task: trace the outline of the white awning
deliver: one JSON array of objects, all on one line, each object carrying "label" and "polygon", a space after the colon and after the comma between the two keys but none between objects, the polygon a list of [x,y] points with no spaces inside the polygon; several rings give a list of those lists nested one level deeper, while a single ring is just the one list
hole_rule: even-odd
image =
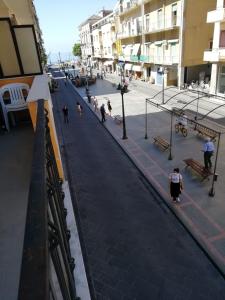
[{"label": "white awning", "polygon": [[163,43],[162,39],[161,41],[155,41],[154,43],[155,45],[159,45],[163,44]]},{"label": "white awning", "polygon": [[172,40],[168,40],[168,43],[178,43],[179,40],[178,39],[174,39]]},{"label": "white awning", "polygon": [[132,55],[137,55],[140,47],[140,44],[134,44],[133,48]]},{"label": "white awning", "polygon": [[142,72],[142,69],[140,65],[133,65],[132,71],[141,72]]},{"label": "white awning", "polygon": [[132,70],[132,66],[134,65],[130,64],[125,64],[125,70]]},{"label": "white awning", "polygon": [[113,63],[113,61],[105,61],[104,64],[105,66],[110,65],[114,64]]},{"label": "white awning", "polygon": [[127,56],[131,55],[131,49],[132,45],[126,45],[123,49],[123,53],[126,57]]}]

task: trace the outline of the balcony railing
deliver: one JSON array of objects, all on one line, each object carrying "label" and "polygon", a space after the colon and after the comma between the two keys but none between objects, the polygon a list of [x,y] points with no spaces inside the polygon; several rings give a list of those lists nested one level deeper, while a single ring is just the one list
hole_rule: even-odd
[{"label": "balcony railing", "polygon": [[207,23],[213,23],[218,22],[225,21],[225,9],[224,7],[220,7],[213,11],[208,12],[207,17]]},{"label": "balcony railing", "polygon": [[67,211],[64,206],[64,194],[62,190],[62,182],[59,176],[54,153],[53,147],[51,142],[47,111],[44,110],[44,100],[38,100],[37,120],[34,144],[33,157],[26,222],[22,262],[18,300],[44,300],[55,299],[72,300],[77,299],[73,272],[75,265],[74,260],[71,256],[69,243],[70,233],[67,227],[66,220]]},{"label": "balcony railing", "polygon": [[175,27],[179,27],[180,25],[180,18],[176,17],[173,18],[169,17],[171,18],[160,19],[155,22],[149,22],[148,26],[145,25],[144,29],[144,33],[149,33],[158,31],[167,30]]},{"label": "balcony railing", "polygon": [[139,6],[140,4],[141,6],[141,0],[133,0],[125,3],[128,5],[126,6],[121,7],[120,14],[123,14],[130,11],[130,10],[135,8]]},{"label": "balcony railing", "polygon": [[203,60],[205,61],[212,62],[224,61],[225,59],[225,48],[221,48],[223,47],[219,48],[208,49],[204,51],[204,56]]}]

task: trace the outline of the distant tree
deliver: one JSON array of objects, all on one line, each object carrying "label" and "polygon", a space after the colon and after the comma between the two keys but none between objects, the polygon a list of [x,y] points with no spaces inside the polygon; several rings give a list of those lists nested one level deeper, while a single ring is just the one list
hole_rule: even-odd
[{"label": "distant tree", "polygon": [[81,47],[80,43],[75,43],[72,50],[74,56],[79,56],[80,58],[82,53],[81,52]]}]

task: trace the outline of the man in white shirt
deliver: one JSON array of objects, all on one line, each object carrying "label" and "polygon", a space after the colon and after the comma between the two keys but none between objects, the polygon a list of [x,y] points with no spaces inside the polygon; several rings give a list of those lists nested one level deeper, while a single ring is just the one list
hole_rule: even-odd
[{"label": "man in white shirt", "polygon": [[212,168],[212,165],[211,158],[214,152],[215,148],[214,144],[213,143],[210,139],[209,137],[207,138],[206,138],[203,149],[204,155],[204,160],[205,168],[207,169]]},{"label": "man in white shirt", "polygon": [[179,117],[177,121],[178,123],[179,124],[185,127],[186,128],[188,123],[187,118],[187,114],[186,116],[183,112]]}]

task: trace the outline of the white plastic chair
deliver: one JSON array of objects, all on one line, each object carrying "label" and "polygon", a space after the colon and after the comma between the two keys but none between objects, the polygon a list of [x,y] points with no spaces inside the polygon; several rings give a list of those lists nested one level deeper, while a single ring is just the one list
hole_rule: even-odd
[{"label": "white plastic chair", "polygon": [[[5,125],[8,131],[10,130],[8,118],[8,112],[13,111],[25,110],[28,106],[26,102],[25,98],[23,94],[23,90],[24,90],[28,93],[29,89],[29,85],[24,83],[11,83],[13,84],[8,84],[1,87],[0,90],[0,101],[2,108],[3,114],[5,121]],[[3,95],[7,92],[8,92],[10,97],[10,103],[5,103],[3,99]]]}]

